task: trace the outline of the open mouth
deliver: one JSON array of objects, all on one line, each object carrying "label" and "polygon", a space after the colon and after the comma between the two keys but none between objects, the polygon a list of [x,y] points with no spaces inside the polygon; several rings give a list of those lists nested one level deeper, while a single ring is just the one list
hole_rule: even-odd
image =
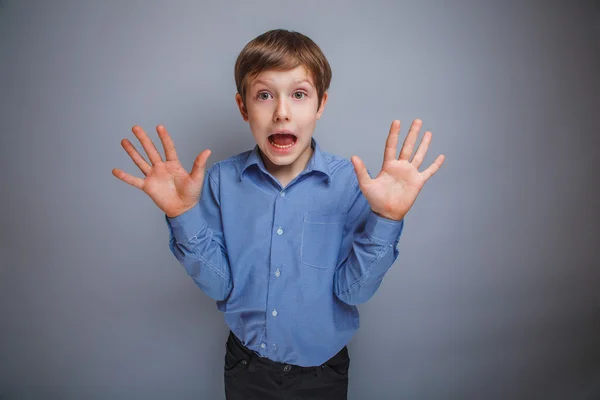
[{"label": "open mouth", "polygon": [[285,150],[290,148],[294,146],[297,140],[297,138],[294,134],[286,132],[279,132],[269,136],[269,141],[271,145],[277,149]]}]

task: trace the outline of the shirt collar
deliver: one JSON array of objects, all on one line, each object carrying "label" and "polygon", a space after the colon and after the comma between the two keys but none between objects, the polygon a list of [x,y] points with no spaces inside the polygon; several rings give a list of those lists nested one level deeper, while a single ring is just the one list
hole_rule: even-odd
[{"label": "shirt collar", "polygon": [[[324,154],[321,150],[318,144],[314,138],[311,138],[311,146],[313,149],[313,153],[307,165],[301,175],[315,171],[324,174],[327,178],[329,184],[331,181],[331,174]],[[248,157],[240,173],[240,181],[243,180],[245,171],[252,165],[257,165],[262,172],[266,174],[269,174],[260,155],[259,147],[256,145]]]}]

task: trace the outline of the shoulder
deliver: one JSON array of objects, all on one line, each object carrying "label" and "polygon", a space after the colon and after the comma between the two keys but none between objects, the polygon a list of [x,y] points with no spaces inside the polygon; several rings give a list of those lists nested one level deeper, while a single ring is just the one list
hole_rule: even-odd
[{"label": "shoulder", "polygon": [[321,151],[322,156],[329,170],[330,176],[333,181],[344,184],[349,184],[354,188],[358,187],[358,183],[352,162],[347,158],[325,151]]},{"label": "shoulder", "polygon": [[217,182],[223,179],[232,179],[239,176],[252,150],[248,150],[215,163],[207,170],[207,174],[210,179]]}]

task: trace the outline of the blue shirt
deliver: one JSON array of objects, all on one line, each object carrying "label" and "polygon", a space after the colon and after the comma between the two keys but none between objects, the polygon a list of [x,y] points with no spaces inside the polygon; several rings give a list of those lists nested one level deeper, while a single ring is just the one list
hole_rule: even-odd
[{"label": "blue shirt", "polygon": [[207,295],[216,300],[218,309],[223,312],[226,323],[247,348],[270,360],[303,366],[321,365],[347,344],[359,327],[359,315],[355,305],[367,301],[377,290],[386,272],[398,256],[397,246],[403,227],[403,221],[393,221],[375,215],[359,188],[355,172],[350,161],[322,151],[313,138],[313,153],[305,169],[284,188],[265,168],[258,147],[214,164],[206,173],[199,205],[174,218],[165,217],[170,231],[170,249],[196,283]]}]

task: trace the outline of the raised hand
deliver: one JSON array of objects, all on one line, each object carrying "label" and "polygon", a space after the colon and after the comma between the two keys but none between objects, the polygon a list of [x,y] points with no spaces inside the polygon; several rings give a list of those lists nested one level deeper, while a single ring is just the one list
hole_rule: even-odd
[{"label": "raised hand", "polygon": [[430,166],[422,172],[418,170],[425,156],[432,137],[431,131],[426,131],[420,144],[411,161],[411,158],[422,122],[417,118],[412,124],[402,146],[398,159],[396,159],[397,146],[400,129],[400,121],[396,120],[392,122],[386,143],[382,168],[376,178],[371,179],[363,162],[355,155],[351,159],[354,166],[360,188],[363,194],[368,201],[373,212],[383,217],[394,220],[402,220],[413,204],[426,181],[439,170],[445,158],[441,153]]},{"label": "raised hand", "polygon": [[194,207],[199,199],[203,184],[207,160],[212,152],[207,149],[200,153],[195,160],[190,174],[183,168],[177,157],[175,147],[166,129],[161,125],[157,126],[156,130],[164,148],[166,161],[163,161],[159,152],[141,127],[136,125],[131,130],[140,142],[149,158],[150,164],[143,158],[128,139],[122,139],[121,145],[145,176],[145,179],[135,177],[117,168],[112,170],[113,175],[119,179],[145,192],[168,217],[175,217]]}]

